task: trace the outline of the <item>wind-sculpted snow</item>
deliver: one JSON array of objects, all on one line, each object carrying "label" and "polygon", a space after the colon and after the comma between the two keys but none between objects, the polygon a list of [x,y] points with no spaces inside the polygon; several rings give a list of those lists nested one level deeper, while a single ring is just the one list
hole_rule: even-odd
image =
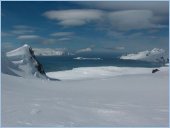
[{"label": "wind-sculpted snow", "polygon": [[157,62],[164,64],[169,62],[168,55],[165,50],[161,49],[154,48],[153,50],[149,51],[148,50],[140,52],[133,54],[129,54],[121,56],[120,59],[124,59],[135,60],[140,60],[144,61]]},{"label": "wind-sculpted snow", "polygon": [[1,58],[2,62],[1,60],[1,65],[2,69],[1,67],[1,72],[5,74],[11,74],[9,75],[20,76],[18,75],[11,69],[14,69],[18,71],[20,71],[20,70],[17,65],[16,65],[10,61],[8,59],[5,54],[5,53],[2,52],[1,54]]},{"label": "wind-sculpted snow", "polygon": [[6,55],[3,55],[2,62],[2,72],[7,74],[12,75],[24,77],[29,78],[34,78],[36,77],[45,79],[49,77],[46,76],[46,74],[43,68],[43,67],[36,58],[34,54],[34,52],[31,47],[25,44],[25,45],[21,47],[6,53]]}]

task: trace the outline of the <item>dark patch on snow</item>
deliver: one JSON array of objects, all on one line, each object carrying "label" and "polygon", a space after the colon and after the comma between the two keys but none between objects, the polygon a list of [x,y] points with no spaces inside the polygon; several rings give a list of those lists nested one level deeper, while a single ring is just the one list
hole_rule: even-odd
[{"label": "dark patch on snow", "polygon": [[161,70],[158,69],[154,69],[153,68],[152,73],[155,73]]}]

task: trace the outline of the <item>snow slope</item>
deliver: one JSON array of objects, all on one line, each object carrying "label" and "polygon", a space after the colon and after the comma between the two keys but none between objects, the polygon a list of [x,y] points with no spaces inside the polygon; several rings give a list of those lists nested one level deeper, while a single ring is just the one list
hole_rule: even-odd
[{"label": "snow slope", "polygon": [[154,48],[153,50],[149,51],[148,50],[136,53],[137,54],[129,54],[121,56],[120,59],[124,59],[137,60],[149,61],[154,62],[168,63],[167,61],[169,60],[166,60],[170,57],[168,57],[168,53],[166,53],[166,51],[162,49]]},{"label": "snow slope", "polygon": [[2,60],[2,72],[7,74],[12,75],[24,77],[29,78],[35,78],[35,77],[39,78],[46,79],[47,77],[42,65],[39,63],[35,56],[33,51],[30,46],[29,46],[25,44],[23,46],[11,51],[6,53],[6,55],[3,55]]},{"label": "snow slope", "polygon": [[164,71],[160,71],[154,74],[139,74],[123,76],[119,76],[111,78],[87,80],[73,80],[56,82],[52,81],[48,81],[37,79],[28,79],[2,74],[2,126],[17,126],[15,127],[24,126],[45,126],[43,127],[50,126],[104,126],[130,126],[128,127],[137,126],[149,126],[147,127],[156,126],[161,127],[168,126],[168,68]]},{"label": "snow slope", "polygon": [[[51,77],[52,78],[57,78],[61,80],[76,80],[89,79],[93,79],[106,78],[118,76],[127,75],[144,74],[151,74],[154,68],[148,68],[124,67],[106,66],[102,66],[104,67],[86,67],[74,68],[71,70],[62,71],[52,72],[47,72],[47,76]],[[167,67],[162,67],[157,69],[163,71],[167,70]]]}]

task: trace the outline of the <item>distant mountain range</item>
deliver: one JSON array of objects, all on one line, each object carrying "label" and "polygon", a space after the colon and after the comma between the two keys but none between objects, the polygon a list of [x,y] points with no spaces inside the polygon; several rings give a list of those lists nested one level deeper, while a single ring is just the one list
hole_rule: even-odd
[{"label": "distant mountain range", "polygon": [[57,49],[43,48],[34,48],[33,51],[34,49],[34,54],[37,56],[59,56],[68,55],[72,55],[72,53],[70,53],[64,49]]}]

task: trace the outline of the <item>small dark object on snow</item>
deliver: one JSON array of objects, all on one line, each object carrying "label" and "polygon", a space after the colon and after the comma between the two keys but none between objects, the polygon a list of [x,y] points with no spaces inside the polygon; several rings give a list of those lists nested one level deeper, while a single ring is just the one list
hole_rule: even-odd
[{"label": "small dark object on snow", "polygon": [[158,69],[154,69],[153,68],[152,73],[154,73],[158,71],[160,70]]}]

